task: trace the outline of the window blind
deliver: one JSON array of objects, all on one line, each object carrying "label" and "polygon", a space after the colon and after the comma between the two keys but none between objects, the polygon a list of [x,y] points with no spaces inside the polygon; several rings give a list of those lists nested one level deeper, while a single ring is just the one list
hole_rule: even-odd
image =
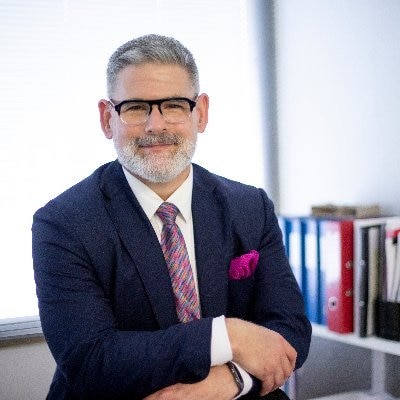
[{"label": "window blind", "polygon": [[107,59],[115,48],[131,38],[148,33],[158,33],[176,37],[194,53],[199,67],[202,90],[208,93],[211,99],[210,121],[206,133],[200,136],[195,161],[216,173],[259,186],[264,186],[264,162],[261,94],[262,88],[259,79],[259,64],[252,61],[258,44],[252,32],[254,2],[241,0],[204,0],[200,2],[189,2],[185,0],[115,0],[111,1],[89,0],[1,0],[0,5],[0,120],[1,124],[0,169],[0,319],[38,315],[31,256],[31,226],[33,212],[53,197],[89,174],[100,165],[116,158],[112,143],[106,140],[100,129],[97,107],[97,100],[106,96],[105,73]]}]

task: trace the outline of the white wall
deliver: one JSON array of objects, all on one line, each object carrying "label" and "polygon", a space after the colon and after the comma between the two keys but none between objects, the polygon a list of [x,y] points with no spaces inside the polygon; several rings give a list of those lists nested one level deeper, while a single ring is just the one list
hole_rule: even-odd
[{"label": "white wall", "polygon": [[[377,202],[388,213],[400,213],[400,0],[280,0],[274,2],[275,8],[277,117],[279,188],[279,211],[284,214],[308,214],[312,204],[331,202],[341,204]],[[347,389],[353,381],[353,390],[371,384],[368,373],[363,380],[353,374],[345,385],[332,366],[334,360],[344,366],[350,349],[337,351],[338,358],[329,359],[338,344],[314,338],[310,358],[300,372],[301,378],[299,400]],[[399,396],[398,377],[396,382],[389,375],[387,390]],[[386,365],[387,370],[400,370],[400,357],[392,357]],[[367,350],[363,357],[353,358],[362,361],[371,357]],[[340,372],[354,370],[351,366]]]},{"label": "white wall", "polygon": [[55,363],[47,346],[43,338],[33,338],[13,341],[8,341],[0,342],[0,400],[42,400],[46,397],[55,368]]},{"label": "white wall", "polygon": [[400,0],[280,0],[275,2],[277,85],[277,106],[278,112],[280,209],[281,213],[308,213],[312,204],[325,202],[346,203],[380,203],[385,212],[400,213],[400,169],[399,165],[400,133]]}]

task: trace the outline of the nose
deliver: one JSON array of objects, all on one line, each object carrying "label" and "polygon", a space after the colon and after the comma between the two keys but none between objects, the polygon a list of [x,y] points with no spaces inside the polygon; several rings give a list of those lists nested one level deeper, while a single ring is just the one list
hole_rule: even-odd
[{"label": "nose", "polygon": [[145,124],[145,129],[146,133],[158,132],[164,130],[166,126],[166,123],[158,105],[154,104],[153,104],[147,120]]}]

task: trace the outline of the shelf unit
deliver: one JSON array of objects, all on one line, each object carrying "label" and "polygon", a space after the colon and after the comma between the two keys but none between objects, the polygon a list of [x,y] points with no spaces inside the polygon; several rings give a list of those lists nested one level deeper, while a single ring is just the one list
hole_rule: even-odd
[{"label": "shelf unit", "polygon": [[324,326],[316,324],[313,324],[313,335],[319,337],[344,343],[376,351],[387,354],[391,354],[393,355],[400,356],[400,342],[385,339],[373,336],[368,337],[364,338],[358,337],[355,333],[343,334],[337,333],[329,330]]},{"label": "shelf unit", "polygon": [[317,337],[359,347],[370,350],[372,355],[372,364],[383,366],[383,368],[373,368],[371,375],[371,389],[370,393],[358,394],[359,398],[353,393],[346,394],[345,393],[334,396],[321,397],[319,400],[359,399],[363,398],[368,399],[392,399],[394,398],[386,393],[384,384],[386,372],[385,359],[385,354],[388,354],[400,357],[400,342],[385,339],[373,336],[362,338],[355,334],[354,333],[342,334],[331,331],[325,326],[316,324],[313,324],[313,335]]},{"label": "shelf unit", "polygon": [[363,392],[347,392],[349,393],[344,393],[336,395],[320,397],[309,400],[396,400],[391,396],[386,394],[376,395]]}]

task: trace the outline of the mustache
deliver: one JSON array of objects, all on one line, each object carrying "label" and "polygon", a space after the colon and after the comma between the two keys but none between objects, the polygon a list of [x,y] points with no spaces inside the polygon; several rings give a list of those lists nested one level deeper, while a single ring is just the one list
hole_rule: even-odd
[{"label": "mustache", "polygon": [[141,146],[148,146],[161,144],[174,145],[182,144],[183,140],[180,136],[174,134],[170,134],[164,133],[166,134],[158,134],[136,138],[133,140],[136,146],[140,147]]}]

